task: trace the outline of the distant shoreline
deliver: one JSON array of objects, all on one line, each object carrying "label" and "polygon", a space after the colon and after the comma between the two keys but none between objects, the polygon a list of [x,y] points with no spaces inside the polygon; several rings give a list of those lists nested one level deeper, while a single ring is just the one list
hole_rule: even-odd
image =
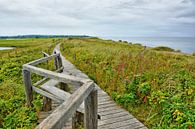
[{"label": "distant shoreline", "polygon": [[130,43],[136,44],[136,43],[140,44],[144,46],[150,47],[152,48],[162,46],[171,48],[175,50],[176,51],[180,50],[181,52],[182,53],[187,54],[191,54],[195,52],[195,37],[101,37],[101,38],[109,40],[108,39],[115,41],[120,41],[118,40],[126,41]]},{"label": "distant shoreline", "polygon": [[0,36],[0,39],[11,39],[9,40],[14,39],[19,39],[34,38],[72,38],[70,37],[75,38],[89,38],[93,36],[81,35],[18,35],[16,36]]}]

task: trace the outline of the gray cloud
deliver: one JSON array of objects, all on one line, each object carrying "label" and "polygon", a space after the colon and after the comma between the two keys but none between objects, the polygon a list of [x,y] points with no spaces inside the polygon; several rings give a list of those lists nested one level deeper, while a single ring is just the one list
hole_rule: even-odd
[{"label": "gray cloud", "polygon": [[195,28],[195,2],[192,0],[123,0],[64,0],[32,0],[34,1],[26,0],[0,0],[0,35],[30,34],[84,34],[104,36],[114,36],[118,35],[125,36],[171,36],[169,35],[176,36],[194,36],[195,32],[192,28]]}]

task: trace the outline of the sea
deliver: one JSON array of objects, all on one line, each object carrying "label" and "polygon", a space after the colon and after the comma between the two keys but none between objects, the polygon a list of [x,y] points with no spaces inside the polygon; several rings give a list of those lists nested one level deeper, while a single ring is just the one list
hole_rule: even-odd
[{"label": "sea", "polygon": [[195,52],[195,37],[101,37],[105,39],[120,40],[126,41],[134,43],[139,43],[145,46],[152,47],[162,46],[166,46],[172,48],[176,50],[181,50],[181,52],[189,54],[193,54],[191,53]]}]

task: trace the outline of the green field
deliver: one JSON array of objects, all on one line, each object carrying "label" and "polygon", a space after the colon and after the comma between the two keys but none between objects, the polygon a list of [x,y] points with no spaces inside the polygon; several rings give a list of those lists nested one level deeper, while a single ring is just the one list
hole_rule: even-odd
[{"label": "green field", "polygon": [[[24,88],[22,78],[22,65],[28,62],[42,57],[41,51],[44,51],[50,54],[57,42],[61,42],[61,50],[64,56],[85,73],[92,79],[116,101],[120,105],[126,109],[136,117],[148,127],[158,129],[162,128],[166,129],[170,128],[181,129],[195,127],[195,77],[195,56],[187,55],[175,52],[169,52],[173,49],[166,49],[167,51],[163,51],[159,49],[146,48],[138,44],[129,44],[125,42],[117,42],[109,40],[104,40],[96,38],[81,38],[68,38],[66,39],[35,39],[13,40],[0,40],[0,46],[13,46],[17,49],[2,51],[0,51],[0,128],[34,128],[37,124],[37,118],[41,106],[40,95],[35,95],[35,98],[32,109],[26,106]],[[35,81],[41,78],[33,75],[32,78]]]}]

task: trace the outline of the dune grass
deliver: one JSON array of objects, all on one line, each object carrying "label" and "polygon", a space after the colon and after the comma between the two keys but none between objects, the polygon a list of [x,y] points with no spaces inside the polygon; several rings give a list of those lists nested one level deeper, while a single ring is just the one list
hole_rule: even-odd
[{"label": "dune grass", "polygon": [[171,52],[164,52],[158,51],[135,44],[130,44],[122,42],[117,42],[109,40],[103,40],[95,38],[89,39],[66,39],[61,46],[64,56],[83,71],[111,96],[117,103],[125,108],[142,122],[149,128],[176,128],[185,129],[195,127],[195,111],[194,107],[195,85],[195,57],[188,55]]}]

